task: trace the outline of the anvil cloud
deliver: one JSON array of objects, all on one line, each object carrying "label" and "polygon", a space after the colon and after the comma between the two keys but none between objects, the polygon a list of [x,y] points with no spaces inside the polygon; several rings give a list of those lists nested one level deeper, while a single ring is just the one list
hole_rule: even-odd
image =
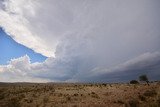
[{"label": "anvil cloud", "polygon": [[[0,80],[3,81],[76,81],[103,81],[101,82],[110,81],[125,81],[144,73],[149,74],[151,79],[158,79],[156,75],[160,75],[158,71],[160,63],[160,20],[159,22],[160,16],[159,12],[160,10],[160,0],[121,0],[123,1],[115,0],[49,0],[0,0],[0,25],[8,35],[12,37],[17,42],[35,51],[36,52],[48,57],[43,63],[30,63],[30,58],[26,55],[17,59],[13,59],[6,65],[0,65]],[[8,80],[4,77],[11,76]]]}]

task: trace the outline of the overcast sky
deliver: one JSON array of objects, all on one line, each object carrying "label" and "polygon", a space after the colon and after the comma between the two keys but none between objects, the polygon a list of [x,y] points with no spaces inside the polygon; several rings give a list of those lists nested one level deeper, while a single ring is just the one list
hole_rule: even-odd
[{"label": "overcast sky", "polygon": [[0,0],[0,26],[8,36],[9,36],[16,42],[28,48],[41,55],[47,58],[40,62],[31,62],[32,58],[26,52],[26,55],[16,58],[11,58],[6,65],[0,65],[0,81],[9,82],[25,81],[28,82],[45,82],[50,81],[61,82],[115,82],[128,81],[132,79],[137,79],[139,75],[147,74],[150,80],[157,80],[160,76],[160,9],[160,0],[84,0]]}]

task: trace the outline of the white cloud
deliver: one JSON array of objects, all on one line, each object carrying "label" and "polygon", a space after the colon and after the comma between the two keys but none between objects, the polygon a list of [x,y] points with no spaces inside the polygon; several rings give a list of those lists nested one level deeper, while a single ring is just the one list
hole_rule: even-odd
[{"label": "white cloud", "polygon": [[[114,70],[107,70],[110,68],[114,68],[121,63],[123,63],[146,52],[153,53],[160,50],[159,44],[160,42],[160,32],[159,13],[160,9],[158,4],[159,0],[137,0],[131,1],[125,0],[121,1],[117,0],[112,1],[110,0],[77,0],[79,1],[71,0],[5,0],[0,2],[0,25],[15,41],[32,49],[36,52],[48,57],[52,57],[41,63],[30,63],[27,56],[17,59],[12,60],[6,67],[2,66],[0,67],[0,71],[12,72],[14,71],[16,75],[27,75],[27,77],[39,78],[43,78],[56,81],[65,81],[73,79],[76,80],[83,80],[82,76],[92,76],[93,74],[100,75],[101,71],[92,69],[97,68],[105,68],[107,72],[114,72]],[[123,69],[129,65],[123,65]],[[20,59],[23,59],[21,63]]]},{"label": "white cloud", "polygon": [[[137,57],[123,63],[110,68],[95,68],[92,66],[90,67],[87,61],[88,60],[77,60],[73,59],[69,61],[50,58],[48,58],[45,62],[41,63],[30,63],[30,59],[27,55],[19,58],[17,59],[12,59],[9,63],[8,65],[0,66],[0,81],[15,82],[19,81],[36,82],[51,82],[51,81],[55,82],[60,81],[58,82],[64,81],[71,82],[82,81],[80,82],[95,81],[103,81],[101,82],[110,81],[117,81],[115,80],[122,81],[127,81],[131,79],[131,78],[136,79],[139,75],[144,74],[149,74],[149,77],[153,80],[157,80],[160,75],[159,71],[160,67],[160,52],[156,52],[152,53],[145,53]],[[80,64],[79,61],[83,61]],[[91,61],[89,63],[93,64]]]},{"label": "white cloud", "polygon": [[0,9],[0,25],[6,32],[7,33],[17,42],[26,46],[32,49],[36,52],[43,54],[41,55],[50,56],[54,56],[54,52],[52,48],[46,47],[48,46],[44,43],[43,38],[40,38],[36,33],[31,31],[29,27],[30,26],[32,26],[30,21],[31,20],[27,19],[28,14],[30,16],[34,16],[34,8],[36,1],[34,1],[28,0],[27,2],[24,0],[5,0],[5,1],[1,3],[3,3],[2,7],[4,8]]},{"label": "white cloud", "polygon": [[[99,1],[87,0],[88,1],[83,0],[75,1],[71,0],[67,1],[63,0],[33,0],[5,0],[1,2],[0,17],[0,25],[13,39],[19,43],[24,45],[32,49],[36,52],[40,53],[46,56],[50,57],[55,55],[54,53],[59,42],[63,37],[66,38],[66,36],[71,34],[75,36],[78,36],[86,38],[91,38],[95,40],[100,39],[100,42],[104,43],[106,41],[105,45],[111,46],[113,48],[120,48],[115,44],[109,43],[114,41],[118,43],[123,48],[128,48],[128,47],[123,46],[129,43],[132,43],[129,48],[133,48],[132,44],[136,42],[137,45],[147,45],[146,42],[148,42],[150,47],[150,42],[153,42],[153,39],[159,38],[159,23],[158,25],[159,19],[157,13],[159,8],[156,5],[157,1],[144,0],[140,1],[137,0],[133,1],[129,1],[125,0],[120,2],[118,1],[107,1],[103,0]],[[122,43],[125,38],[126,42]],[[153,37],[149,36],[152,35]]]},{"label": "white cloud", "polygon": [[0,81],[3,82],[47,82],[51,80],[47,79],[39,78],[34,77],[31,75],[33,71],[30,66],[31,66],[30,59],[27,55],[16,59],[11,59],[11,60],[8,65],[4,65],[0,66]]}]

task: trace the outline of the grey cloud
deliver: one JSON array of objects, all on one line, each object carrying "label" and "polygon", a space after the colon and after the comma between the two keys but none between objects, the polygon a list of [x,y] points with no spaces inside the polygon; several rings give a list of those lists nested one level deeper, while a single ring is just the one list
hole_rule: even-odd
[{"label": "grey cloud", "polygon": [[[103,54],[108,52],[108,56],[118,52],[124,55],[123,51],[130,55],[131,53],[138,55],[142,53],[147,50],[157,51],[158,45],[160,41],[159,33],[160,33],[159,29],[160,25],[159,20],[159,15],[158,13],[160,9],[158,5],[160,1],[156,0],[151,1],[149,0],[137,0],[131,1],[125,0],[121,1],[121,2],[117,0],[113,1],[109,0],[98,0],[100,1],[92,0],[83,0],[75,1],[71,0],[67,1],[63,0],[34,0],[4,0],[5,10],[2,9],[0,12],[1,19],[0,24],[11,37],[16,41],[32,49],[37,52],[49,57],[53,56],[57,49],[56,48],[62,38],[64,38],[69,34],[77,36],[81,38],[90,38],[91,41],[93,41],[92,46],[97,48],[93,50],[102,49],[96,54]],[[147,46],[149,48],[143,48]],[[109,59],[111,60],[115,58]]]},{"label": "grey cloud", "polygon": [[35,63],[31,64],[29,61],[29,57],[27,56],[12,60],[7,66],[0,66],[0,71],[1,81],[7,80],[3,78],[3,76],[5,77],[6,75],[11,78],[9,80],[13,82],[14,81],[18,80],[23,81],[45,81],[52,82],[50,81],[58,82],[56,81],[63,82],[61,81],[70,82],[121,82],[128,81],[132,79],[137,79],[139,75],[146,74],[148,75],[150,80],[159,80],[160,72],[159,73],[160,65],[160,52],[149,53],[149,52],[141,55],[137,57],[123,63],[110,68],[94,68],[93,63],[90,59],[82,59],[72,58],[72,60],[67,60],[69,61],[63,60],[59,60],[51,58],[47,59],[45,62],[41,63]]},{"label": "grey cloud", "polygon": [[[38,78],[50,81],[113,81],[117,79],[121,81],[128,80],[129,77],[134,78],[140,73],[147,73],[153,78],[158,79],[155,74],[159,75],[158,68],[159,70],[159,53],[160,49],[159,45],[160,41],[160,27],[159,14],[160,9],[159,5],[159,0],[136,0],[132,1],[126,0],[121,1],[117,0],[81,0],[77,1],[73,0],[65,1],[67,0],[34,0],[11,0],[14,2],[4,0],[6,4],[5,9],[6,10],[0,9],[0,25],[15,41],[32,49],[37,52],[49,57],[44,62],[31,64],[28,60],[22,62],[14,60],[9,63],[7,67],[3,66],[1,66],[0,70],[8,72],[12,71],[15,72],[20,72],[25,73],[27,77],[31,77]],[[13,71],[8,68],[11,64]],[[4,72],[0,75],[3,76]],[[22,73],[16,73],[20,75]]]},{"label": "grey cloud", "polygon": [[[92,81],[105,82],[103,81],[112,82],[120,82],[118,81],[124,82],[129,81],[133,79],[138,79],[139,76],[143,74],[147,74],[148,75],[150,80],[159,80],[160,72],[160,52],[156,52],[152,53],[147,52],[137,57],[123,63],[118,65],[111,68],[105,69],[107,68],[101,68],[93,69],[92,71],[92,75],[89,80],[89,78],[86,79],[88,80],[94,82]],[[92,79],[93,78],[95,79]]]}]

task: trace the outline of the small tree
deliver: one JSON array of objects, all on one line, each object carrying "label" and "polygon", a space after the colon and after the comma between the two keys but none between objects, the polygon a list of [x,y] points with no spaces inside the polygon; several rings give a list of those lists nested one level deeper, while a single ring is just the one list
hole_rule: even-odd
[{"label": "small tree", "polygon": [[139,80],[141,81],[145,81],[149,86],[149,83],[147,75],[141,75],[140,77],[139,75]]}]

